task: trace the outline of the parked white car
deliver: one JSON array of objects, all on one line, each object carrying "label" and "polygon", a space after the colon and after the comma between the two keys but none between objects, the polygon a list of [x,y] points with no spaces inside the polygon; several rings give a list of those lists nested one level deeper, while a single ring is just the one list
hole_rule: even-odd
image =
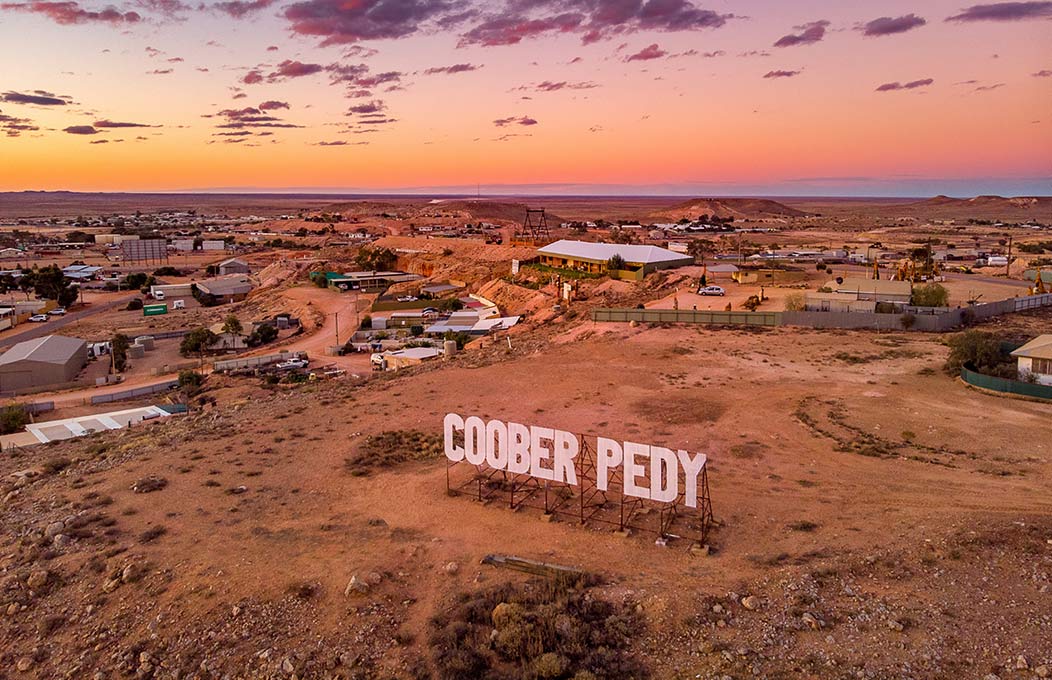
[{"label": "parked white car", "polygon": [[710,285],[698,289],[698,294],[704,296],[725,296],[725,290],[721,286]]},{"label": "parked white car", "polygon": [[307,359],[293,358],[281,362],[276,365],[277,370],[290,370],[306,368],[309,362]]},{"label": "parked white car", "polygon": [[37,314],[29,317],[28,321],[33,322],[47,322],[50,317],[46,314]]},{"label": "parked white car", "polygon": [[61,307],[49,311],[48,314],[52,316],[61,316],[66,314],[66,309]]}]

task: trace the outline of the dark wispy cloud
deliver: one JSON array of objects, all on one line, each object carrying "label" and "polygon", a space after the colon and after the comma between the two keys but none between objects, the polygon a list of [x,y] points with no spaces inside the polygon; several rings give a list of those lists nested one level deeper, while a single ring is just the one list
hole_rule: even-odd
[{"label": "dark wispy cloud", "polygon": [[794,27],[797,33],[785,35],[774,43],[774,46],[780,48],[813,44],[819,42],[824,38],[827,28],[831,23],[826,20],[819,20],[802,25]]},{"label": "dark wispy cloud", "polygon": [[353,106],[348,109],[347,115],[361,115],[380,114],[387,108],[384,102],[380,100],[374,100],[369,102]]},{"label": "dark wispy cloud", "polygon": [[276,100],[269,100],[261,103],[258,107],[261,111],[270,111],[282,109],[290,109],[289,103]]},{"label": "dark wispy cloud", "polygon": [[285,7],[284,14],[295,34],[320,37],[323,44],[350,44],[362,41],[403,38],[419,32],[433,30],[460,31],[460,45],[511,45],[533,37],[563,33],[578,33],[586,44],[614,35],[646,30],[657,31],[684,31],[721,27],[734,16],[700,8],[688,0],[499,0],[487,3],[469,3],[439,0],[300,0]]},{"label": "dark wispy cloud", "polygon": [[762,78],[768,79],[787,78],[794,77],[800,74],[803,71],[797,70],[773,70],[766,73]]},{"label": "dark wispy cloud", "polygon": [[264,128],[298,128],[302,126],[284,121],[277,117],[266,113],[255,107],[247,107],[239,109],[226,109],[219,111],[216,115],[225,122],[215,125],[218,130],[246,130]]},{"label": "dark wispy cloud", "polygon": [[493,123],[496,127],[505,127],[513,125],[528,126],[533,126],[538,124],[538,121],[528,116],[522,116],[518,117],[510,117],[494,120]]},{"label": "dark wispy cloud", "polygon": [[1034,77],[1052,77],[1052,69],[1044,69],[1034,73],[1030,75]]},{"label": "dark wispy cloud", "polygon": [[275,0],[230,0],[228,1],[215,3],[212,8],[235,18],[240,18],[260,11],[269,7],[274,4]]},{"label": "dark wispy cloud", "polygon": [[865,23],[861,28],[865,36],[875,37],[899,34],[926,25],[927,21],[923,18],[911,13],[906,15],[897,17],[881,17]]},{"label": "dark wispy cloud", "polygon": [[448,66],[427,68],[424,72],[425,75],[450,74],[455,74],[473,71],[480,69],[482,66],[469,63],[462,63]]},{"label": "dark wispy cloud", "polygon": [[278,64],[276,68],[267,77],[267,81],[274,82],[290,78],[295,78],[307,76],[322,72],[326,69],[322,64],[310,63],[306,63],[295,60],[284,60]]},{"label": "dark wispy cloud", "polygon": [[679,32],[722,27],[736,15],[719,13],[702,8],[686,0],[509,0],[503,7],[484,13],[481,19],[462,35],[461,44],[501,45],[516,44],[526,39],[547,34],[578,33],[586,44],[617,35],[643,31]]},{"label": "dark wispy cloud", "polygon": [[1009,21],[1015,21],[1033,19],[1040,19],[1052,17],[1052,1],[1032,1],[1028,2],[1005,2],[973,5],[965,9],[959,14],[947,17],[946,22]]},{"label": "dark wispy cloud", "polygon": [[973,92],[986,92],[996,90],[1005,87],[1005,83],[997,83],[995,84],[985,85],[981,85],[975,88]]},{"label": "dark wispy cloud", "polygon": [[562,90],[584,90],[593,89],[600,86],[596,83],[592,82],[550,81],[544,81],[536,84],[526,85],[515,88],[515,91],[555,92]]},{"label": "dark wispy cloud", "polygon": [[78,135],[93,135],[98,134],[99,130],[90,125],[75,125],[64,128],[63,131],[69,134]]},{"label": "dark wispy cloud", "polygon": [[139,13],[132,11],[123,12],[112,7],[97,11],[84,9],[76,1],[52,1],[38,0],[33,2],[19,3],[0,3],[0,9],[27,12],[43,15],[59,24],[67,25],[85,23],[104,23],[115,24],[137,23],[141,21],[142,17]]},{"label": "dark wispy cloud", "polygon": [[17,117],[4,114],[0,111],[0,132],[3,132],[6,137],[18,137],[24,132],[38,131],[39,127],[34,124],[30,119]]},{"label": "dark wispy cloud", "polygon": [[927,87],[934,83],[934,79],[930,78],[926,78],[907,82],[906,83],[894,82],[885,83],[877,87],[875,91],[880,92],[884,92],[904,90],[909,90]]},{"label": "dark wispy cloud", "polygon": [[284,15],[291,25],[291,30],[300,35],[321,37],[323,44],[355,43],[359,41],[404,38],[426,28],[436,26],[441,20],[451,20],[456,12],[453,3],[446,0],[355,0],[351,3],[344,0],[302,0],[288,5],[284,11]]},{"label": "dark wispy cloud", "polygon": [[9,91],[0,95],[0,101],[18,104],[26,104],[40,106],[65,106],[73,103],[72,98],[62,95],[58,95],[42,90],[36,90],[29,92],[19,92]]},{"label": "dark wispy cloud", "polygon": [[658,59],[667,56],[668,52],[660,48],[658,44],[654,43],[633,54],[630,55],[625,58],[625,62],[640,61],[644,61]]},{"label": "dark wispy cloud", "polygon": [[160,127],[152,125],[140,123],[115,121],[106,119],[102,120],[94,121],[94,127],[97,128],[117,129],[124,128],[141,128]]}]

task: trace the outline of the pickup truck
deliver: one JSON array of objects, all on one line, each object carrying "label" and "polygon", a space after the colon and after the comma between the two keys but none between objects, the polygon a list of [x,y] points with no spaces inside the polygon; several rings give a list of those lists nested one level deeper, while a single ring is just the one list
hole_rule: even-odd
[{"label": "pickup truck", "polygon": [[306,368],[309,362],[307,359],[293,358],[277,363],[275,368],[279,370],[292,370]]}]

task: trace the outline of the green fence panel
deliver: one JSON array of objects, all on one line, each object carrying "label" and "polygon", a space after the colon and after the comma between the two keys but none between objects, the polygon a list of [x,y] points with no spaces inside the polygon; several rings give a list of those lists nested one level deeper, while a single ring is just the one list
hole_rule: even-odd
[{"label": "green fence panel", "polygon": [[1000,378],[981,374],[966,368],[962,368],[961,377],[965,382],[974,386],[994,391],[1036,398],[1052,400],[1052,386],[1038,384]]}]

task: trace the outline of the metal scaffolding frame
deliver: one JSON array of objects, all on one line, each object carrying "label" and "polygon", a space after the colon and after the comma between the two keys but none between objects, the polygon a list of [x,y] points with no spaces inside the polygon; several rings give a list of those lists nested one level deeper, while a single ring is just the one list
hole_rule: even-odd
[{"label": "metal scaffolding frame", "polygon": [[[466,495],[481,503],[506,502],[509,509],[516,511],[523,508],[541,511],[544,515],[574,520],[581,525],[596,524],[613,527],[618,531],[634,531],[658,535],[663,538],[686,539],[692,544],[705,545],[715,524],[709,487],[707,464],[703,467],[698,477],[696,509],[685,505],[685,477],[680,469],[678,474],[676,499],[667,503],[625,495],[622,466],[609,469],[607,490],[598,488],[595,438],[577,434],[579,452],[575,460],[578,484],[574,485],[541,479],[524,473],[513,473],[470,463],[465,460],[454,462],[447,459],[446,472],[446,492],[452,496]],[[641,479],[649,480],[649,467]]]},{"label": "metal scaffolding frame", "polygon": [[527,209],[526,214],[522,227],[517,230],[513,236],[513,243],[527,245],[546,245],[552,241],[546,218],[545,209]]}]

